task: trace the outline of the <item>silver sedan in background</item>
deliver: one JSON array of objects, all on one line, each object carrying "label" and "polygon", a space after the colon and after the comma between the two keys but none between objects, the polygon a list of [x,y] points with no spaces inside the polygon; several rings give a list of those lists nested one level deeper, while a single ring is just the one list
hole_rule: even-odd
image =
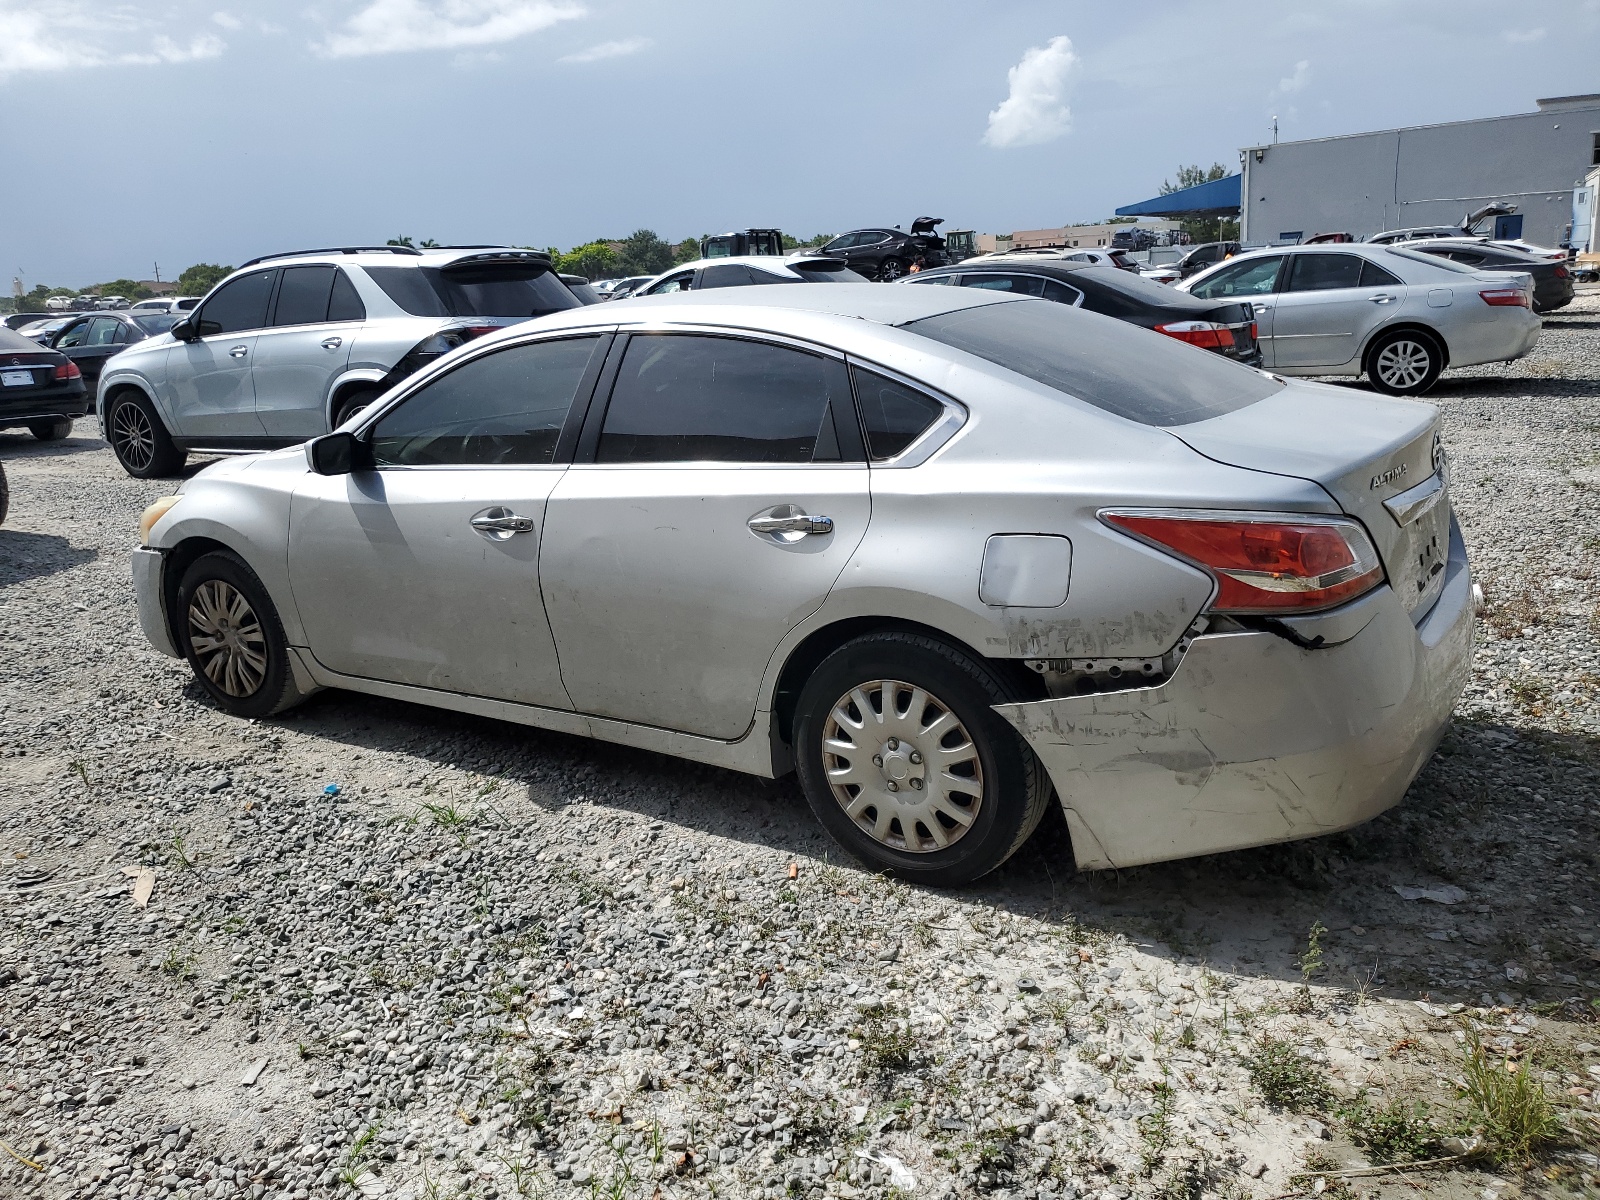
[{"label": "silver sedan in background", "polygon": [[1367,376],[1375,389],[1391,395],[1416,396],[1431,390],[1444,368],[1517,359],[1533,349],[1542,324],[1532,310],[1533,284],[1531,275],[1484,271],[1403,247],[1357,243],[1330,248],[1322,245],[1279,247],[1238,255],[1189,278],[1177,287],[1206,299],[1241,299],[1253,301],[1264,367],[1282,375]]},{"label": "silver sedan in background", "polygon": [[265,717],[330,686],[614,741],[769,777],[796,770],[817,817],[846,848],[875,867],[932,884],[960,885],[1000,865],[1028,839],[1054,796],[1064,808],[1080,868],[1113,868],[1346,829],[1397,803],[1436,745],[1469,669],[1473,617],[1468,563],[1451,511],[1435,409],[1280,379],[1122,322],[1055,303],[974,289],[843,285],[694,292],[575,310],[485,336],[426,367],[337,430],[303,446],[212,465],[146,511],[133,564],[142,625],[158,650],[185,658],[217,705],[240,716]]}]

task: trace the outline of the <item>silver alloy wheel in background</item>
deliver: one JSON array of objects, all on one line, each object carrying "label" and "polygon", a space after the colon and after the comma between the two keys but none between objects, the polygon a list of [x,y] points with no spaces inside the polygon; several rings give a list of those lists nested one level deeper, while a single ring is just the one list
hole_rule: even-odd
[{"label": "silver alloy wheel in background", "polygon": [[209,680],[229,695],[242,699],[251,696],[261,687],[267,672],[266,639],[257,615],[243,594],[225,580],[209,579],[199,585],[191,596],[188,611],[190,642],[197,660]]},{"label": "silver alloy wheel in background", "polygon": [[953,846],[970,830],[984,802],[984,775],[977,746],[954,712],[926,689],[895,680],[876,680],[855,686],[832,706],[823,729],[822,748],[824,772],[836,801],[861,831],[883,846],[910,853],[931,853]]},{"label": "silver alloy wheel in background", "polygon": [[1374,368],[1384,384],[1395,389],[1407,389],[1416,387],[1426,379],[1432,364],[1431,353],[1428,347],[1415,340],[1407,338],[1398,338],[1383,347],[1376,359]]},{"label": "silver alloy wheel in background", "polygon": [[112,417],[111,440],[123,463],[134,470],[146,470],[153,460],[155,453],[154,431],[147,415],[139,404],[126,400],[114,410]]}]

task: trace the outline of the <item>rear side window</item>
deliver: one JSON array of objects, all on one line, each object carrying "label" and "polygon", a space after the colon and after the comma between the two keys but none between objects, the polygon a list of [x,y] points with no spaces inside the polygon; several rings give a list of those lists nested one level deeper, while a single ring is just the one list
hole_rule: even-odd
[{"label": "rear side window", "polygon": [[419,389],[375,424],[371,445],[377,466],[522,466],[552,463],[559,435],[599,339],[583,337],[516,346],[473,359]]},{"label": "rear side window", "polygon": [[286,326],[324,323],[327,319],[329,299],[336,272],[333,266],[298,266],[283,269],[273,320],[274,326]]},{"label": "rear side window", "polygon": [[867,438],[869,454],[873,460],[885,460],[900,454],[942,415],[944,407],[939,401],[913,388],[859,366],[852,366],[851,374]]},{"label": "rear side window", "polygon": [[701,269],[699,287],[703,289],[746,286],[759,281],[752,278],[753,272],[742,264],[727,263],[714,265]]},{"label": "rear side window", "polygon": [[1464,274],[1476,274],[1474,268],[1435,255],[1398,246],[1389,246],[1386,251],[1392,255],[1427,265],[1448,272]]},{"label": "rear side window", "polygon": [[1291,256],[1291,270],[1286,291],[1297,292],[1351,288],[1359,286],[1363,260],[1355,255],[1315,253]]},{"label": "rear side window", "polygon": [[795,463],[836,460],[839,456],[832,415],[835,406],[846,413],[850,402],[847,370],[837,360],[760,342],[698,335],[636,335],[629,343],[605,414],[596,461],[610,463],[726,462]]},{"label": "rear side window", "polygon": [[1285,386],[1282,382],[1213,354],[1124,322],[1055,304],[1003,302],[930,317],[904,325],[908,330],[976,356],[1118,416],[1147,425],[1176,426],[1220,416],[1255,403]]},{"label": "rear side window", "polygon": [[1364,287],[1391,286],[1403,286],[1402,281],[1387,270],[1368,260],[1363,260],[1359,286]]},{"label": "rear side window", "polygon": [[333,288],[330,296],[327,320],[332,322],[364,321],[366,316],[365,308],[354,286],[343,270],[335,268]]},{"label": "rear side window", "polygon": [[204,303],[200,310],[198,319],[200,336],[206,337],[262,328],[266,324],[267,306],[276,272],[270,270],[241,277],[225,284]]},{"label": "rear side window", "polygon": [[582,306],[580,302],[551,270],[534,271],[523,265],[505,267],[487,266],[450,269],[423,267],[372,266],[363,268],[393,302],[411,315],[432,317],[463,316],[535,317]]}]

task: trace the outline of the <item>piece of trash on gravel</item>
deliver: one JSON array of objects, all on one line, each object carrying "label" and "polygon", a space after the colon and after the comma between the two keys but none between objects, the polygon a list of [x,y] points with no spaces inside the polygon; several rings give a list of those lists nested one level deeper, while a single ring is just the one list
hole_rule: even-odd
[{"label": "piece of trash on gravel", "polygon": [[323,789],[323,795],[331,797],[338,796],[341,791],[340,785],[336,783],[328,783]]},{"label": "piece of trash on gravel", "polygon": [[1450,905],[1459,903],[1467,898],[1466,892],[1453,885],[1443,885],[1435,887],[1415,887],[1395,884],[1392,889],[1403,899],[1410,900],[1424,899],[1443,905]]},{"label": "piece of trash on gravel", "polygon": [[885,1167],[889,1172],[889,1182],[891,1186],[905,1192],[909,1192],[915,1189],[917,1180],[914,1175],[898,1157],[885,1153],[861,1150],[856,1152],[857,1157]]},{"label": "piece of trash on gravel", "polygon": [[268,1064],[268,1059],[262,1058],[256,1060],[249,1066],[240,1080],[240,1085],[248,1087],[255,1084]]},{"label": "piece of trash on gravel", "polygon": [[122,870],[123,875],[134,879],[132,901],[135,907],[143,909],[151,898],[156,880],[156,873],[151,867],[125,866]]}]

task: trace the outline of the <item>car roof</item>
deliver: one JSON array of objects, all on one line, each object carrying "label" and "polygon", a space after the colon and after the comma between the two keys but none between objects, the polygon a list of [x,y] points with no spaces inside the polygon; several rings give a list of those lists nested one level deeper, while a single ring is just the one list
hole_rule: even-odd
[{"label": "car roof", "polygon": [[322,249],[265,256],[253,260],[240,268],[238,272],[292,265],[354,263],[360,266],[415,266],[439,267],[480,256],[521,256],[532,260],[551,261],[542,251],[529,251],[519,247],[483,245],[479,246],[441,247],[414,251],[398,247],[392,250],[377,248]]},{"label": "car roof", "polygon": [[1408,241],[1405,248],[1425,252],[1434,247],[1442,249],[1474,249],[1490,255],[1501,256],[1511,261],[1526,261],[1531,265],[1541,265],[1547,261],[1514,247],[1495,243],[1487,239],[1474,237],[1442,238],[1416,239]]},{"label": "car roof", "polygon": [[1118,268],[1107,268],[1093,262],[1052,259],[1032,261],[1020,256],[1013,257],[993,255],[985,255],[968,259],[959,263],[925,269],[918,274],[925,276],[957,275],[973,271],[1012,271],[1024,269],[1057,275],[1069,279],[1074,273],[1086,271],[1116,271]]}]

